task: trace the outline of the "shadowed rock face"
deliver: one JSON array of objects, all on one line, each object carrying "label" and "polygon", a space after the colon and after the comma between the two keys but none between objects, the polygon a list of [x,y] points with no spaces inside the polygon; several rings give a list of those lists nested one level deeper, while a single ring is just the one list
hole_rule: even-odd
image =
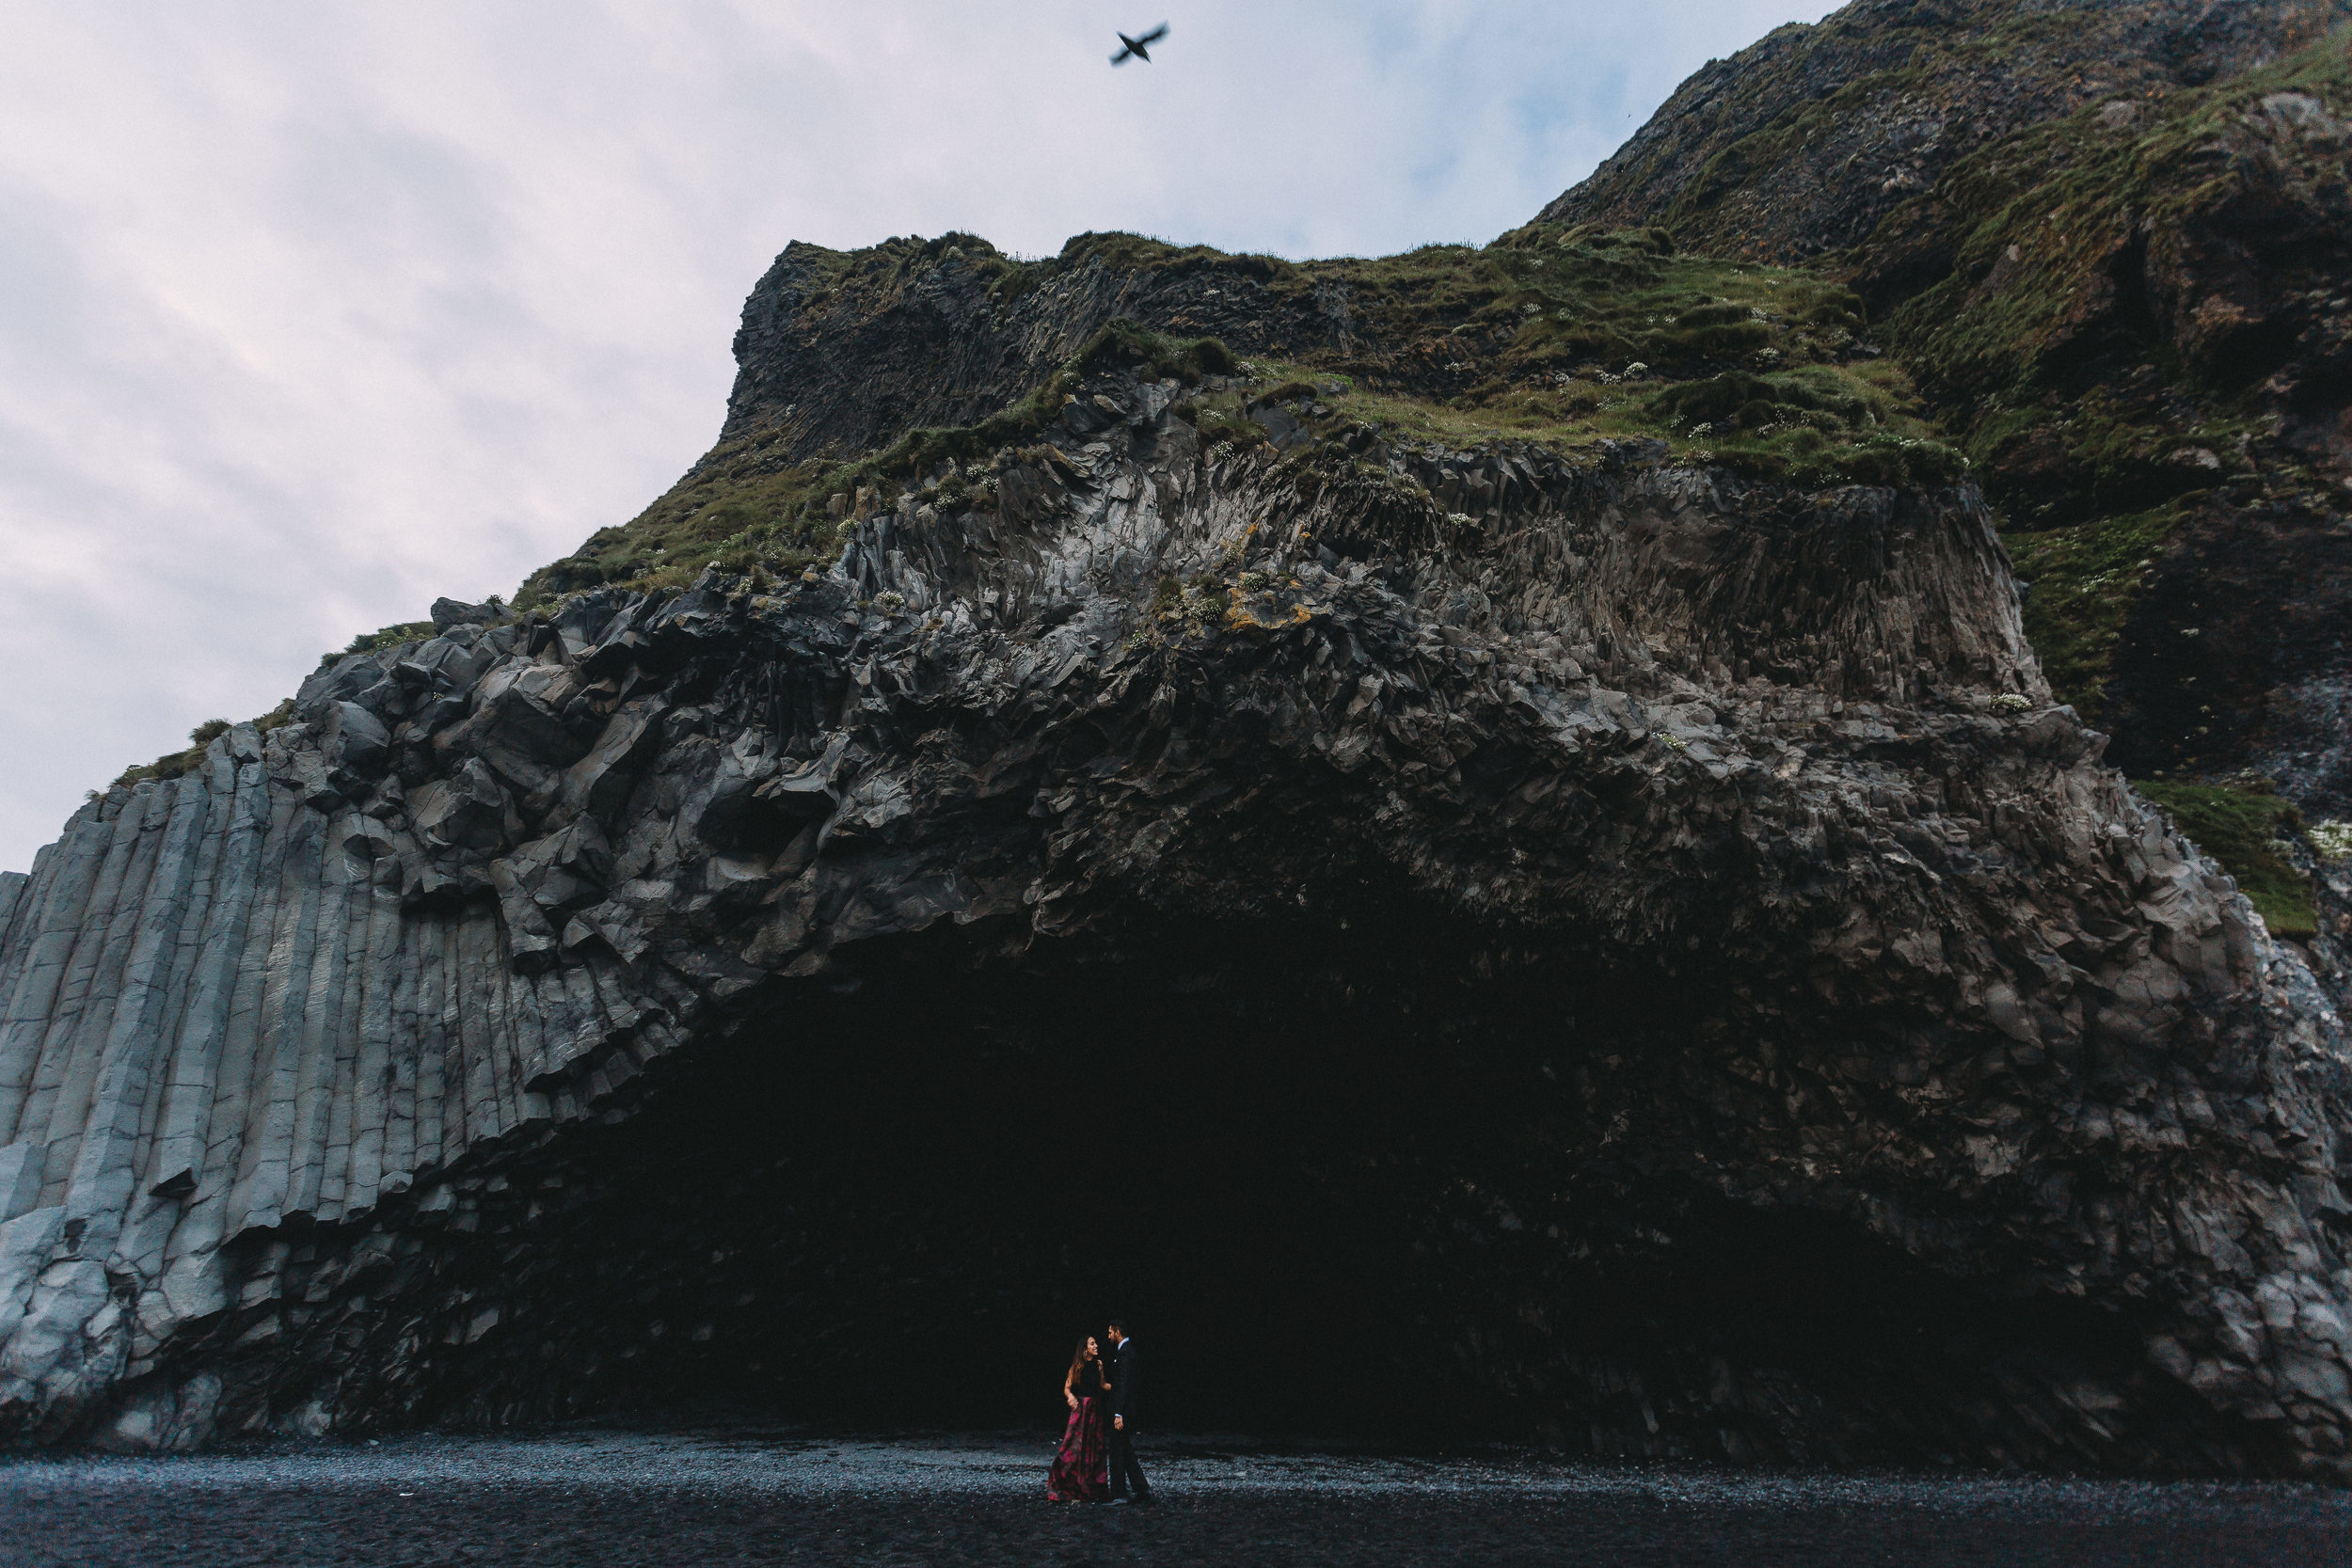
[{"label": "shadowed rock face", "polygon": [[[1855,252],[1856,285],[1888,314],[1884,336],[1914,362],[1969,438],[1987,492],[2030,537],[2018,551],[2031,573],[2120,513],[2169,518],[2118,579],[2137,594],[2077,685],[2090,695],[2104,673],[2099,716],[2118,736],[2113,756],[2134,776],[2262,774],[2315,817],[2352,812],[2352,760],[2344,755],[2341,717],[2352,674],[2338,631],[2352,597],[2352,529],[2341,514],[2352,466],[2352,191],[2344,158],[2352,135],[2352,90],[2337,43],[2329,69],[2258,74],[2187,100],[2202,111],[2086,115],[1963,166],[1935,194],[1911,202]],[[2064,229],[2031,222],[2059,209],[2058,185],[2084,198]],[[2050,589],[2096,601],[2059,567]]]},{"label": "shadowed rock face", "polygon": [[1999,513],[2035,596],[2030,627],[2057,689],[2117,736],[2112,757],[2132,774],[2229,784],[2260,778],[2314,819],[2352,814],[2352,762],[2341,740],[2352,671],[2336,629],[2352,603],[2351,448],[2347,448],[2352,94],[2344,71],[2345,0],[1857,0],[1814,26],[1790,26],[1697,73],[1596,174],[1544,209],[1550,221],[1666,225],[1686,249],[1817,264],[1851,281],[1867,302],[1875,340],[1910,369]]},{"label": "shadowed rock face", "polygon": [[[944,511],[914,490],[857,524],[836,566],[771,595],[713,572],[681,596],[577,595],[551,624],[491,624],[446,604],[435,639],[339,662],[305,684],[294,723],[222,736],[199,772],[99,800],[0,898],[0,1412],[19,1438],[174,1447],[217,1432],[526,1418],[702,1388],[929,1416],[1026,1408],[1077,1324],[1121,1302],[1161,1326],[1164,1418],[1353,1419],[1532,1431],[1606,1452],[1973,1461],[2121,1469],[2341,1473],[2346,1423],[2345,1053],[2330,1004],[2212,867],[2132,799],[2024,647],[2012,578],[1974,491],[1783,493],[1621,447],[1599,464],[1359,441],[1345,453],[1203,454],[1166,385],[1102,372],[1043,444],[997,454],[990,511]],[[1330,1401],[1268,1412],[1268,1347]]]}]

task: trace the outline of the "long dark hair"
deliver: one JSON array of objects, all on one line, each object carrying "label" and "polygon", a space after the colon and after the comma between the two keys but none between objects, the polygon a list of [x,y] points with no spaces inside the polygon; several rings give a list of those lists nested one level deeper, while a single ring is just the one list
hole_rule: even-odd
[{"label": "long dark hair", "polygon": [[1088,1341],[1097,1337],[1089,1333],[1081,1336],[1075,1347],[1068,1376],[1071,1381],[1074,1382],[1087,1361],[1087,1353]]}]

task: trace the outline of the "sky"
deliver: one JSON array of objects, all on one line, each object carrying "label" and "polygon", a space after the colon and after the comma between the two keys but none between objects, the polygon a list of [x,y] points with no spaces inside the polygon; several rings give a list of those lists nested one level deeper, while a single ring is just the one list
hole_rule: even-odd
[{"label": "sky", "polygon": [[[1096,229],[1293,256],[1382,255],[1435,241],[1487,241],[1584,176],[1701,63],[1834,8],[1805,0],[1646,0],[1643,5],[1485,0],[1025,0],[1018,5],[819,0],[0,0],[0,869],[25,869],[90,788],[183,742],[195,723],[263,714],[353,635],[423,616],[434,597],[496,594],[657,497],[716,437],[733,372],[729,343],[747,290],[788,240],[841,246],[961,229],[1028,256]],[[1171,24],[1151,63],[1110,69],[1113,32]]]}]

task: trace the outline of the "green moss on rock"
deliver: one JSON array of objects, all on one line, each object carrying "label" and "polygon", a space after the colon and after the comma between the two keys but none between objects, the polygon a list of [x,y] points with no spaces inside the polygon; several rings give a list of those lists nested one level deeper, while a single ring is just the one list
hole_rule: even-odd
[{"label": "green moss on rock", "polygon": [[231,728],[230,721],[215,718],[199,723],[190,733],[190,745],[183,750],[166,753],[151,764],[131,766],[114,780],[110,787],[126,788],[142,782],[180,777],[200,765],[210,742]]},{"label": "green moss on rock", "polygon": [[435,625],[430,619],[389,626],[371,633],[358,634],[342,649],[322,654],[320,661],[323,666],[353,655],[371,653],[432,637],[435,633]]},{"label": "green moss on rock", "polygon": [[2009,534],[2006,540],[2019,576],[2027,586],[2025,611],[2026,629],[2058,701],[2074,705],[2086,720],[2096,723],[2118,641],[2144,578],[2179,523],[2179,508],[2169,505],[2144,512],[2090,520],[2066,528]]},{"label": "green moss on rock", "polygon": [[2133,785],[2145,798],[2165,808],[2184,833],[2213,857],[2235,880],[2275,936],[2310,937],[2318,930],[2311,881],[2286,856],[2278,841],[2281,828],[2293,828],[2299,819],[2293,804],[2274,795],[2234,787],[2142,780]]}]

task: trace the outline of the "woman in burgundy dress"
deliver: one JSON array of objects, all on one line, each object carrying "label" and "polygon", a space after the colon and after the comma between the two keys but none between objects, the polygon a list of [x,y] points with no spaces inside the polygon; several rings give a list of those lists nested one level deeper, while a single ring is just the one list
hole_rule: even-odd
[{"label": "woman in burgundy dress", "polygon": [[1097,1339],[1089,1334],[1077,1345],[1062,1388],[1070,1412],[1060,1448],[1048,1474],[1048,1498],[1057,1502],[1103,1502],[1108,1494],[1106,1390]]}]

